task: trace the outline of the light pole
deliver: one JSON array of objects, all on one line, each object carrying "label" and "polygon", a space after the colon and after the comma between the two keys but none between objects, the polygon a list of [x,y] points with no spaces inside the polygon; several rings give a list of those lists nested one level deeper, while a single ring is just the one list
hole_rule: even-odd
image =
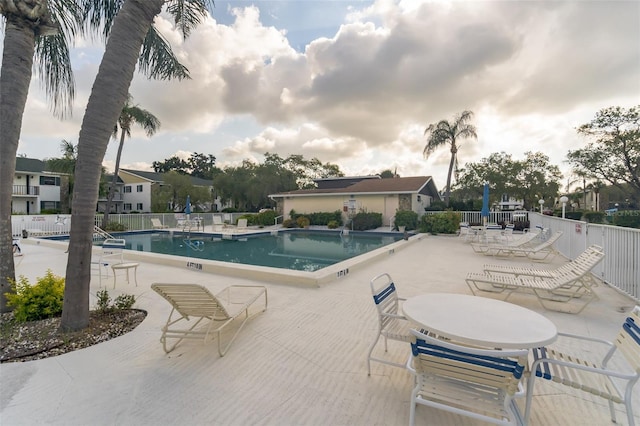
[{"label": "light pole", "polygon": [[562,196],[559,201],[562,203],[562,218],[565,218],[565,212],[566,204],[568,201],[568,197],[564,196]]},{"label": "light pole", "polygon": [[538,202],[540,206],[540,214],[543,214],[544,199],[542,197]]}]

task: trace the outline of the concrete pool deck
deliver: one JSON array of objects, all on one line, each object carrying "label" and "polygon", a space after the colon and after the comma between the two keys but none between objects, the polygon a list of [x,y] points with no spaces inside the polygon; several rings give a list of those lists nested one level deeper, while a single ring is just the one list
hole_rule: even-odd
[{"label": "concrete pool deck", "polygon": [[[470,293],[464,279],[467,273],[481,271],[484,263],[531,266],[530,261],[501,259],[475,254],[470,246],[457,237],[424,235],[398,252],[381,257],[339,279],[314,288],[235,277],[140,261],[137,287],[119,278],[115,291],[110,280],[103,282],[112,297],[122,294],[136,294],[136,307],[147,310],[149,316],[132,332],[96,346],[44,360],[0,365],[0,424],[5,425],[57,424],[67,425],[406,425],[409,417],[409,399],[414,379],[407,371],[374,362],[371,377],[367,376],[366,353],[377,332],[377,319],[368,281],[381,272],[391,273],[402,298],[432,292]],[[184,342],[167,356],[158,338],[172,306],[149,288],[153,282],[178,282],[203,284],[214,293],[230,285],[266,285],[269,293],[269,309],[248,322],[225,357],[218,357],[216,343]],[[539,312],[555,323],[559,330],[609,339],[613,338],[634,301],[603,284],[594,290],[600,295],[579,316],[544,310],[532,295],[514,295],[509,301]],[[535,389],[531,425],[611,425],[607,403],[602,399],[539,380]],[[64,247],[52,247],[30,241],[21,245],[24,255],[16,259],[16,272],[33,282],[48,269],[59,275],[65,274],[67,255]],[[425,407],[417,407],[416,425],[479,425],[477,421]],[[408,346],[390,341],[388,356],[403,361],[408,353]],[[97,272],[92,275],[91,300],[100,288]],[[616,404],[618,424],[627,424],[623,407]],[[634,406],[640,407],[640,389],[634,389]],[[562,264],[562,259],[555,258],[549,266]],[[636,410],[636,422],[640,423],[640,413]]]}]

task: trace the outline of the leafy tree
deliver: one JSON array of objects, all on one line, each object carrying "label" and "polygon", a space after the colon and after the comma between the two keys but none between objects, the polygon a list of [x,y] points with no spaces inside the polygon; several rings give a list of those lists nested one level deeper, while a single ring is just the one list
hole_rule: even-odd
[{"label": "leafy tree", "polygon": [[[89,303],[90,261],[95,207],[97,203],[101,164],[112,132],[127,98],[129,88],[144,41],[149,38],[149,33],[154,19],[161,11],[165,0],[124,0],[113,21],[104,54],[88,102],[79,135],[78,157],[72,207],[74,218],[71,223],[69,253],[67,266],[64,305],[61,323],[61,330],[77,330],[87,327],[89,318]],[[167,3],[167,12],[173,16],[185,38],[207,13],[208,0],[174,0]],[[142,56],[150,66],[142,71],[148,71],[151,77],[162,78],[176,77],[176,71],[169,62],[160,67],[158,56],[149,54],[143,47]],[[91,16],[102,21],[107,12],[97,6]]]},{"label": "leafy tree", "polygon": [[212,197],[208,188],[193,185],[192,181],[190,176],[183,175],[171,170],[164,177],[162,186],[154,187],[152,211],[176,211],[176,209],[182,210],[185,206],[187,195],[189,195],[193,206],[197,206],[193,210],[197,210],[199,206],[209,206],[212,201]]},{"label": "leafy tree", "polygon": [[636,199],[640,199],[640,105],[626,109],[619,107],[611,107],[600,110],[592,121],[579,127],[578,132],[589,139],[585,148],[568,152],[567,159],[576,172],[595,180],[607,182],[621,189]]},{"label": "leafy tree", "polygon": [[132,104],[133,98],[129,94],[118,118],[117,123],[114,127],[113,132],[113,137],[116,138],[118,133],[118,128],[120,131],[120,138],[112,181],[108,191],[106,204],[102,224],[102,229],[106,228],[109,221],[109,216],[117,183],[120,164],[125,137],[131,137],[131,129],[133,124],[139,124],[150,138],[157,130],[160,126],[160,121],[150,112],[137,106]]},{"label": "leafy tree", "polygon": [[391,178],[398,177],[399,177],[396,172],[389,169],[387,169],[383,171],[378,175],[383,179]]},{"label": "leafy tree", "polygon": [[176,156],[172,156],[164,161],[159,162],[153,161],[152,166],[156,173],[166,173],[170,171],[174,171],[180,174],[193,176],[205,179],[212,179],[220,170],[215,165],[216,157],[210,154],[207,155],[203,154],[197,153],[191,154],[190,158],[186,161]]},{"label": "leafy tree", "polygon": [[452,175],[455,167],[457,170],[457,154],[459,147],[459,140],[466,138],[473,138],[477,139],[476,128],[469,122],[474,115],[471,111],[465,110],[454,118],[453,123],[443,119],[437,123],[430,124],[425,130],[424,134],[428,136],[427,143],[422,154],[427,158],[436,150],[447,143],[450,147],[451,157],[448,172],[445,193],[445,202],[448,207],[451,190],[451,185]]},{"label": "leafy tree", "polygon": [[492,154],[488,157],[484,158],[478,163],[467,163],[460,173],[457,193],[472,199],[482,197],[484,182],[490,182],[490,205],[499,200],[503,194],[507,194],[518,199],[523,199],[524,207],[528,209],[537,207],[536,200],[540,197],[547,199],[553,199],[557,195],[562,177],[557,166],[549,164],[549,159],[545,154],[527,152],[524,161],[513,160],[511,155],[503,152]]}]

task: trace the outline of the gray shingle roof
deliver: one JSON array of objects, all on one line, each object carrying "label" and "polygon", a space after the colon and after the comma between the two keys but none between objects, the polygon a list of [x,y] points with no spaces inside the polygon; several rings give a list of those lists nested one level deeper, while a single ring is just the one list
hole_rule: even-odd
[{"label": "gray shingle roof", "polygon": [[274,196],[306,195],[321,194],[342,194],[347,193],[351,194],[376,193],[417,193],[428,184],[434,185],[433,190],[435,187],[430,176],[417,176],[415,177],[381,179],[365,179],[343,188],[312,189],[308,190],[298,190],[275,194]]}]

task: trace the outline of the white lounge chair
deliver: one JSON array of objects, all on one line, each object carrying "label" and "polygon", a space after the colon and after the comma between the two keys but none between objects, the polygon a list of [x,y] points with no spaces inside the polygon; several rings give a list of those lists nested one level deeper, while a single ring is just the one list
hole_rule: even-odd
[{"label": "white lounge chair", "polygon": [[242,219],[239,219],[235,228],[235,231],[241,231],[243,232],[247,230],[248,222],[249,221],[245,218],[240,218]]},{"label": "white lounge chair", "polygon": [[386,359],[373,357],[372,353],[382,335],[384,339],[386,353],[388,350],[387,340],[389,339],[404,342],[410,342],[410,329],[411,325],[404,315],[399,314],[399,301],[405,300],[398,297],[395,285],[390,275],[386,273],[383,273],[374,277],[370,282],[370,286],[378,316],[378,329],[376,337],[369,350],[367,360],[368,375],[371,375],[371,361],[378,362],[402,368],[406,367],[404,363],[394,362]]},{"label": "white lounge chair", "polygon": [[550,260],[558,253],[554,246],[555,242],[562,236],[563,232],[561,231],[556,231],[556,232],[543,241],[533,246],[529,246],[525,245],[521,246],[511,246],[507,243],[501,247],[494,245],[491,249],[494,255],[523,256],[535,261],[539,261]]},{"label": "white lounge chair", "polygon": [[513,248],[532,247],[532,244],[538,239],[539,235],[537,232],[528,232],[516,238],[510,238],[509,240],[502,242],[480,243],[472,243],[471,245],[474,251],[477,253],[496,256],[503,254],[509,254],[511,249]]},{"label": "white lounge chair", "polygon": [[449,341],[444,341],[411,329],[412,337],[411,344],[412,356],[406,367],[416,375],[416,384],[411,394],[410,425],[415,425],[415,412],[417,404],[427,406],[491,423],[503,425],[518,425],[519,413],[512,398],[525,394],[521,383],[527,361],[528,350],[494,350],[473,348],[466,346],[461,346]]},{"label": "white lounge chair", "polygon": [[223,221],[221,216],[214,215],[213,218],[213,226],[212,228],[213,232],[222,232],[225,227],[225,225]]},{"label": "white lounge chair", "polygon": [[[634,426],[632,392],[640,377],[640,306],[636,306],[625,321],[620,332],[613,343],[596,338],[565,333],[557,333],[563,339],[592,343],[600,345],[602,349],[609,349],[603,359],[595,361],[584,359],[595,352],[591,350],[584,350],[574,354],[563,352],[553,346],[538,348],[532,352],[531,376],[528,381],[527,404],[525,415],[525,425],[529,418],[534,385],[538,377],[604,398],[609,404],[612,422],[616,423],[614,403],[625,405],[629,425]],[[577,347],[575,342],[572,346]]]},{"label": "white lounge chair", "polygon": [[165,229],[168,227],[164,225],[163,225],[161,221],[157,218],[151,218],[150,220],[152,224],[152,228],[155,229]]},{"label": "white lounge chair", "polygon": [[[535,270],[530,270],[529,275],[524,277],[519,275],[489,272],[481,273],[468,273],[466,280],[467,284],[474,295],[477,295],[476,290],[495,293],[506,293],[505,301],[514,291],[530,291],[534,293],[543,307],[552,310],[558,310],[558,302],[565,303],[576,300],[580,302],[569,307],[574,310],[559,309],[563,312],[579,313],[592,301],[597,299],[597,294],[591,289],[598,284],[590,271],[603,259],[605,255],[601,248],[597,246],[593,246],[582,256],[576,260],[553,271]],[[488,269],[498,269],[492,267]]]},{"label": "white lounge chair", "polygon": [[[170,353],[184,339],[202,339],[205,344],[210,335],[217,334],[219,356],[224,356],[233,342],[248,320],[257,314],[267,309],[267,289],[263,286],[244,286],[232,285],[215,295],[203,286],[194,284],[155,283],[150,287],[159,294],[172,305],[172,309],[165,325],[162,329],[161,341],[165,352]],[[242,318],[229,342],[223,348],[221,340],[221,333],[237,318]],[[250,313],[252,306],[264,296],[264,306],[257,312]],[[172,346],[168,346],[168,339],[178,339]]]}]

